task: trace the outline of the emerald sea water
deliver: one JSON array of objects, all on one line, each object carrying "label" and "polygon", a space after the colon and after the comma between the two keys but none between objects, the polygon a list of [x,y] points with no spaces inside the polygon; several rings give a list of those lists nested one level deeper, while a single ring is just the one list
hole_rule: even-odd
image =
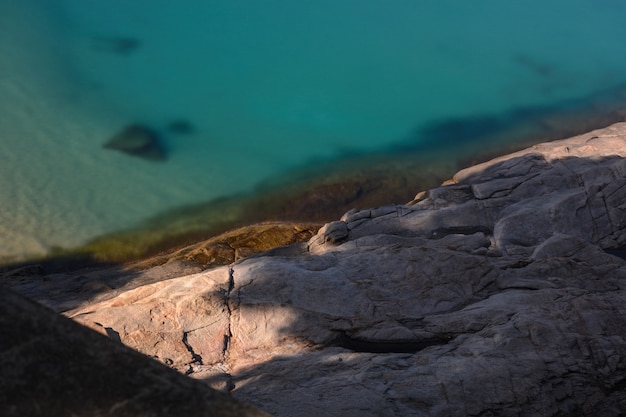
[{"label": "emerald sea water", "polygon": [[[74,248],[100,235],[133,227],[160,213],[183,206],[252,191],[261,182],[322,161],[339,161],[344,155],[369,154],[433,146],[454,148],[470,138],[476,147],[493,146],[480,141],[483,129],[524,125],[523,115],[579,108],[592,99],[594,108],[626,105],[626,54],[622,53],[626,30],[626,2],[615,0],[565,0],[516,2],[497,0],[423,2],[412,0],[319,0],[314,2],[283,0],[0,0],[0,260],[18,260],[45,254],[54,248]],[[127,125],[147,125],[156,132],[167,155],[166,161],[153,161],[102,147]]]}]

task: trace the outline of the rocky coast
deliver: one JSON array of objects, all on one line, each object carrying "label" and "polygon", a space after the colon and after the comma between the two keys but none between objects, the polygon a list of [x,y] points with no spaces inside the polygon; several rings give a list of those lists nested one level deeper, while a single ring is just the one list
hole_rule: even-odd
[{"label": "rocky coast", "polygon": [[[275,416],[620,416],[626,412],[626,123],[620,123],[567,139],[540,144],[462,170],[440,186],[419,192],[411,202],[346,212],[341,218],[323,225],[261,224],[166,255],[129,264],[52,273],[34,265],[6,272],[3,277],[2,329],[12,329],[0,338],[1,363],[11,363],[0,379],[0,399],[0,415],[19,415],[20,407],[65,407],[60,398],[31,393],[32,402],[27,404],[23,378],[30,382],[40,370],[70,374],[74,382],[96,371],[129,382],[129,367],[144,377],[139,395],[130,382],[119,390],[105,389],[94,378],[67,387],[88,399],[83,402],[104,415],[127,415],[114,410],[141,410],[167,383],[206,394],[187,415],[234,415],[211,411],[223,406],[245,415],[264,415],[241,402]],[[37,359],[37,353],[65,338],[77,346],[76,361],[66,355],[67,370]],[[260,251],[240,242],[264,235],[273,236]],[[187,402],[181,392],[162,402],[169,411]],[[133,415],[167,415],[153,410]],[[49,309],[24,300],[25,295]]]}]

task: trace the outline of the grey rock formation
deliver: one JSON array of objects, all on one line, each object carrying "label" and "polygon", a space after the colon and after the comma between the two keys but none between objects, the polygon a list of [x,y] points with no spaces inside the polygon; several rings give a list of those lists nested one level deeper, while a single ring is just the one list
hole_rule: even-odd
[{"label": "grey rock formation", "polygon": [[77,321],[112,337],[173,367],[278,416],[616,416],[626,414],[626,260],[606,252],[626,246],[626,123],[583,135],[534,147],[463,170],[443,186],[419,194],[408,204],[348,212],[339,220],[326,225],[306,243],[277,249],[226,266],[191,275],[117,289],[93,301],[86,300],[65,313]]},{"label": "grey rock formation", "polygon": [[[287,415],[302,402],[301,394],[311,399],[302,415],[428,416],[433,415],[623,415],[626,411],[626,262],[602,250],[626,245],[626,125],[621,124],[564,141],[544,144],[461,171],[448,184],[421,194],[408,205],[349,212],[339,221],[324,226],[299,256],[253,258],[233,266],[234,287],[230,301],[232,338],[230,360],[255,364],[235,368],[235,394],[257,403],[275,415]],[[274,400],[278,392],[297,392]]]}]

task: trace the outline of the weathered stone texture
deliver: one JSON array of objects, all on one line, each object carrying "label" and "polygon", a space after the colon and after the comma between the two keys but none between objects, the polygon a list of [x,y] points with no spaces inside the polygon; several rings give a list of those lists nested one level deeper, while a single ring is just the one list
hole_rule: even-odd
[{"label": "weathered stone texture", "polygon": [[206,385],[188,378],[130,349],[93,332],[5,288],[0,289],[0,413],[3,417],[74,416],[157,417],[161,416],[214,417],[261,417],[267,414],[237,402],[223,393],[208,389]]},{"label": "weathered stone texture", "polygon": [[73,312],[73,318],[85,325],[105,335],[113,335],[125,344],[178,369],[182,372],[190,372],[191,365],[200,365],[222,361],[224,356],[225,340],[229,334],[229,314],[225,299],[228,293],[229,275],[228,269],[218,269],[207,273],[188,276],[183,279],[168,280],[126,291],[114,298],[97,304],[97,310],[91,305]]},{"label": "weathered stone texture", "polygon": [[626,261],[605,251],[626,245],[626,123],[577,137],[540,145],[460,171],[451,182],[418,195],[413,202],[345,213],[344,217],[321,228],[307,243],[278,249],[199,274],[150,283],[68,311],[67,315],[199,379],[278,416],[619,416],[626,412]]}]

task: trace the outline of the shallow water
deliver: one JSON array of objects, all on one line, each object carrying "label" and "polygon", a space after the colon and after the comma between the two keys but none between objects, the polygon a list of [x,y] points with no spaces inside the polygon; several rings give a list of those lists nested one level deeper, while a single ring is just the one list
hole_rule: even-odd
[{"label": "shallow water", "polygon": [[[576,113],[592,97],[596,111],[605,99],[614,109],[626,96],[605,94],[626,83],[626,55],[621,53],[625,31],[626,3],[614,0],[578,0],[516,3],[488,0],[469,2],[446,0],[419,5],[415,1],[323,0],[315,2],[232,0],[174,2],[166,0],[0,0],[0,259],[17,259],[46,253],[55,247],[72,248],[100,235],[132,227],[157,214],[180,206],[251,191],[257,184],[296,169],[351,155],[445,146],[456,147],[469,140],[478,149],[495,145],[482,137],[483,130],[525,129],[525,117],[575,108]],[[168,154],[166,162],[154,162],[103,148],[103,144],[125,126],[139,122],[156,130]],[[520,136],[501,134],[498,140],[515,140]]]}]

